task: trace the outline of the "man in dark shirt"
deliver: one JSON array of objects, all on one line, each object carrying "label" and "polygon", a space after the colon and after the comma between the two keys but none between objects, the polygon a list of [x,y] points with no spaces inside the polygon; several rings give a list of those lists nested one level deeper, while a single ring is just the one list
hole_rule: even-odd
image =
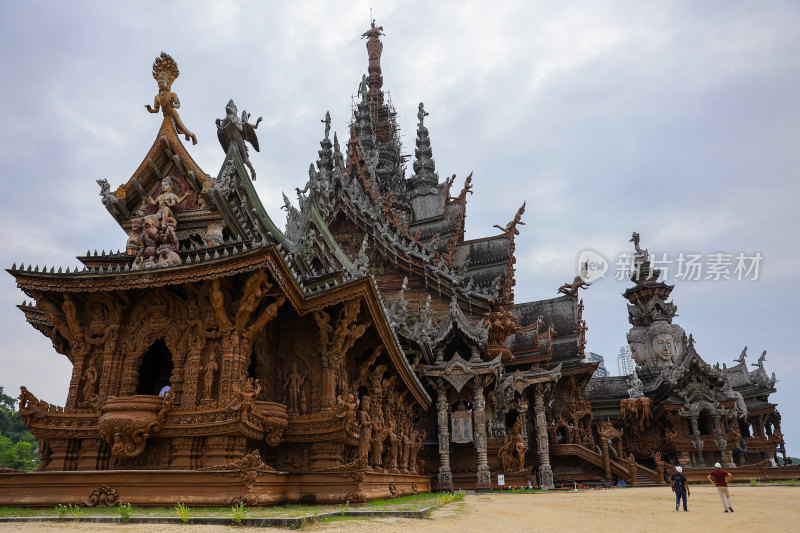
[{"label": "man in dark shirt", "polygon": [[715,469],[711,471],[707,477],[708,481],[716,485],[718,492],[724,508],[724,512],[733,512],[728,486],[728,482],[732,478],[733,474],[722,469],[720,463],[715,463]]},{"label": "man in dark shirt", "polygon": [[683,501],[683,510],[688,512],[687,505],[687,496],[690,495],[690,491],[686,477],[682,473],[682,467],[676,466],[676,472],[671,477],[671,487],[676,496],[675,510],[678,511],[681,498]]}]

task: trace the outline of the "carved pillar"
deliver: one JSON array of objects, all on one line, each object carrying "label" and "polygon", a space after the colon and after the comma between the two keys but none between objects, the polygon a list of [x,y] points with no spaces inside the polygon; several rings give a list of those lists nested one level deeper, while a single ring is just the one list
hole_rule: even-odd
[{"label": "carved pillar", "polygon": [[450,460],[449,447],[450,443],[449,426],[449,412],[446,389],[447,385],[440,381],[438,388],[437,404],[438,422],[439,452],[440,457],[439,478],[438,491],[453,491],[452,475],[450,467]]},{"label": "carved pillar", "polygon": [[69,442],[67,439],[50,439],[49,444],[51,453],[47,465],[46,470],[51,471],[61,471],[66,470],[67,449]]},{"label": "carved pillar", "polygon": [[323,367],[321,379],[321,409],[330,409],[334,407],[336,402],[336,396],[335,392],[336,382],[336,373],[334,368],[328,362],[323,355]]},{"label": "carved pillar", "polygon": [[475,442],[478,462],[476,492],[491,492],[491,476],[488,464],[487,455],[487,448],[485,416],[485,401],[483,391],[483,383],[476,378],[476,383],[474,384],[473,403],[473,428],[475,435]]},{"label": "carved pillar", "polygon": [[113,365],[115,352],[104,350],[103,357],[98,396],[100,399],[104,399],[111,395],[110,389],[114,380],[113,371]]},{"label": "carved pillar", "polygon": [[173,437],[170,441],[171,450],[170,451],[170,469],[188,470],[191,469],[191,457],[193,452],[194,438],[192,437]]},{"label": "carved pillar", "polygon": [[602,437],[601,441],[604,465],[604,469],[606,481],[611,482],[612,480],[610,461],[609,452],[610,454],[610,449],[608,439]]},{"label": "carved pillar", "polygon": [[187,362],[185,370],[184,385],[185,385],[181,404],[187,407],[195,407],[198,396],[198,381],[201,364],[202,350],[206,340],[201,337],[197,337],[189,339],[189,352],[187,356]]},{"label": "carved pillar", "polygon": [[235,376],[238,365],[239,333],[235,330],[231,329],[222,336],[222,356],[220,372],[220,398],[227,398],[231,396],[233,392],[233,382],[238,381]]},{"label": "carved pillar", "polygon": [[549,448],[544,403],[544,396],[547,384],[536,384],[534,409],[535,415],[535,428],[537,436],[537,441],[539,465],[539,472],[540,486],[543,488],[553,488],[553,476],[549,456]]},{"label": "carved pillar", "polygon": [[65,405],[65,411],[69,412],[74,410],[76,408],[79,384],[84,372],[83,365],[85,359],[84,354],[74,354],[72,374],[68,391],[68,396]]},{"label": "carved pillar", "polygon": [[518,415],[520,422],[520,433],[524,445],[527,451],[529,445],[529,441],[527,427],[528,418],[527,420],[529,406],[527,398],[524,395],[524,390],[522,395],[518,403]]},{"label": "carved pillar", "polygon": [[79,453],[77,461],[77,470],[96,470],[98,463],[98,455],[102,441],[101,439],[82,439],[79,450]]},{"label": "carved pillar", "polygon": [[693,445],[697,452],[697,465],[700,469],[705,467],[705,461],[703,453],[704,442],[700,433],[698,422],[698,415],[690,416],[690,421],[693,437]]},{"label": "carved pillar", "polygon": [[725,438],[721,420],[721,415],[718,413],[713,415],[713,426],[715,438],[715,443],[720,453],[720,461],[725,467],[729,467],[727,455],[726,451],[727,441]]}]

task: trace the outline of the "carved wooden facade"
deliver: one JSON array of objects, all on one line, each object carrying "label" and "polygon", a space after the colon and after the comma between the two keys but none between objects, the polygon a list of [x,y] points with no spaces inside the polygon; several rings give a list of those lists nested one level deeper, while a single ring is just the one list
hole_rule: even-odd
[{"label": "carved wooden facade", "polygon": [[[233,500],[268,503],[290,500],[354,501],[436,488],[492,490],[501,471],[509,483],[550,487],[557,480],[663,477],[666,461],[686,463],[681,453],[704,448],[708,415],[714,443],[728,463],[737,428],[727,421],[738,400],[727,376],[702,362],[669,319],[675,307],[665,302],[672,287],[648,281],[626,295],[631,303],[632,341],[657,337],[677,351],[650,361],[659,372],[669,367],[672,389],[654,383],[655,373],[618,392],[615,381],[589,380],[597,365],[584,361],[587,327],[578,290],[585,287],[580,278],[560,289],[561,297],[531,302],[515,302],[515,236],[519,235],[525,203],[494,236],[465,241],[466,208],[473,177],[469,175],[456,195],[455,175],[439,182],[423,105],[419,105],[414,174],[405,178],[395,112],[382,87],[380,26],[366,31],[369,72],[362,80],[344,151],[326,113],[324,137],[297,208],[284,196],[287,224],[282,232],[264,208],[252,184],[255,174],[245,141],[258,151],[257,126],[229,100],[225,118],[216,120],[225,157],[215,178],[200,170],[178,135],[197,140],[178,118],[172,86],[178,65],[164,53],[154,66],[164,118],[153,145],[129,180],[114,191],[101,180],[101,200],[128,236],[125,252],[82,255],[82,270],[13,267],[10,272],[33,302],[19,308],[73,365],[66,405],[54,407],[24,388],[19,399],[23,419],[40,441],[41,475],[69,470],[89,484],[99,482],[94,502],[118,493],[128,501],[164,503],[129,491],[147,470],[150,480],[179,480],[197,504]],[[779,414],[771,404],[758,407],[741,399],[754,427],[748,448],[767,453],[780,443]],[[201,487],[212,476],[232,478],[228,493],[211,495]],[[22,503],[46,503],[65,494],[61,488]],[[670,442],[655,460],[655,442]],[[127,480],[122,486],[107,485],[108,479]]]}]

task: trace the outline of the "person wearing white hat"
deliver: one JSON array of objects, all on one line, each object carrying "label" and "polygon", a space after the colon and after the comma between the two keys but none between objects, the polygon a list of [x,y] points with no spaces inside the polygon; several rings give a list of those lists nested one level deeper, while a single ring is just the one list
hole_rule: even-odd
[{"label": "person wearing white hat", "polygon": [[724,512],[734,512],[731,501],[728,484],[733,475],[732,473],[723,470],[720,463],[715,463],[715,469],[711,471],[707,477],[708,481],[716,485],[718,492],[724,508]]},{"label": "person wearing white hat", "polygon": [[686,513],[688,511],[687,504],[687,496],[690,496],[690,491],[686,477],[682,473],[682,466],[676,466],[675,468],[676,472],[670,477],[672,490],[676,496],[675,510],[679,512],[679,505],[682,498],[683,502],[683,509]]}]

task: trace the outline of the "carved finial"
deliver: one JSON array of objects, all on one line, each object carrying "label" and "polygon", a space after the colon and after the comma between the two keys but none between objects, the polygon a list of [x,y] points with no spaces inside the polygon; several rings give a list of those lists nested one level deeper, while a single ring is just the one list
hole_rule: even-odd
[{"label": "carved finial", "polygon": [[522,225],[526,224],[520,220],[525,211],[526,206],[526,202],[524,202],[517,212],[512,220],[504,228],[498,225],[494,225],[494,227],[500,229],[504,234],[509,235],[519,235],[519,231],[515,226]]},{"label": "carved finial", "polygon": [[418,110],[417,117],[418,117],[419,123],[418,123],[420,127],[424,125],[424,117],[429,115],[429,113],[424,110],[424,103],[420,102],[418,106]]},{"label": "carved finial", "polygon": [[331,121],[331,117],[329,111],[326,111],[325,117],[321,122],[325,124],[325,139],[328,139],[329,137]]},{"label": "carved finial", "polygon": [[[379,105],[383,104],[383,97],[382,86],[383,80],[380,63],[383,46],[380,40],[380,36],[383,35],[382,26],[376,26],[373,19],[369,30],[361,35],[367,39],[366,45],[368,52],[369,62],[368,71],[369,75],[367,79],[368,85],[367,98],[370,104],[375,104]],[[363,88],[362,90],[362,99],[363,97]]]},{"label": "carved finial", "polygon": [[629,242],[633,242],[636,250],[637,252],[641,252],[641,250],[639,246],[640,240],[640,236],[638,232],[634,231],[632,234],[632,237]]},{"label": "carved finial", "polygon": [[171,91],[171,86],[175,79],[179,76],[179,72],[177,64],[169,54],[162,52],[160,56],[156,58],[153,64],[152,71],[153,78],[158,82],[159,92],[154,99],[154,106],[147,105],[145,106],[150,113],[157,113],[161,110],[165,120],[171,119],[177,133],[185,135],[186,140],[192,140],[192,144],[197,144],[196,136],[183,124],[177,111],[180,106],[180,102],[176,93]]}]

